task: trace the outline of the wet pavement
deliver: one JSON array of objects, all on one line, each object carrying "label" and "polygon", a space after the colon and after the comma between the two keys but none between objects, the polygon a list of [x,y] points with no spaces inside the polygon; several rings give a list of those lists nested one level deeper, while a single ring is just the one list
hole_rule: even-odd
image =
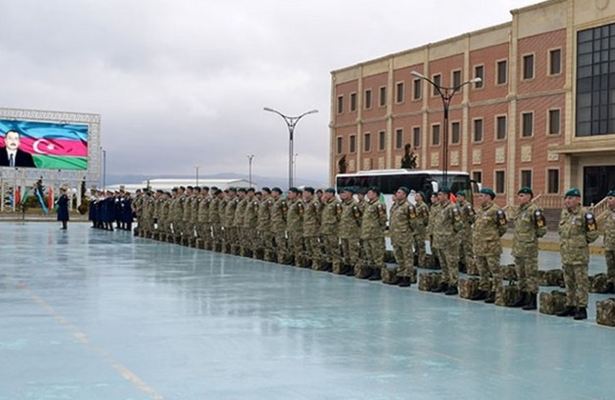
[{"label": "wet pavement", "polygon": [[[92,231],[86,224],[71,224],[65,233],[54,224],[1,223],[0,234],[0,400],[63,399],[371,399],[613,399],[615,329],[597,326],[592,320],[581,322],[479,303],[371,282],[134,238],[127,232]],[[546,269],[559,266],[557,253],[541,253],[541,266]],[[604,271],[604,257],[592,256],[592,273]],[[590,303],[607,296],[591,295]]]}]

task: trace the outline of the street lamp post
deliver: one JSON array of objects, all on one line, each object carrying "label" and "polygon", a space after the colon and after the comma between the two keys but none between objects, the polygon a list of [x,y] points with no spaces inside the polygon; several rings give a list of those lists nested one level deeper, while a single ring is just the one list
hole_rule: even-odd
[{"label": "street lamp post", "polygon": [[442,100],[443,106],[443,164],[444,186],[448,186],[448,134],[449,110],[450,104],[455,94],[464,86],[474,83],[480,83],[482,80],[479,76],[453,87],[445,87],[438,84],[424,75],[416,71],[412,71],[411,74],[416,77],[426,81],[432,85],[440,96]]},{"label": "street lamp post", "polygon": [[288,172],[289,180],[289,188],[293,186],[293,153],[294,131],[296,125],[301,118],[309,114],[317,113],[319,111],[315,109],[303,113],[303,114],[294,117],[285,115],[278,111],[269,107],[265,107],[264,110],[266,111],[275,113],[282,117],[287,125],[289,133],[289,168]]},{"label": "street lamp post", "polygon": [[299,154],[297,153],[294,154],[293,169],[293,180],[296,181],[297,179],[297,159]]},{"label": "street lamp post", "polygon": [[252,187],[252,163],[255,156],[253,155],[255,154],[249,154],[247,156],[249,163],[249,187]]}]

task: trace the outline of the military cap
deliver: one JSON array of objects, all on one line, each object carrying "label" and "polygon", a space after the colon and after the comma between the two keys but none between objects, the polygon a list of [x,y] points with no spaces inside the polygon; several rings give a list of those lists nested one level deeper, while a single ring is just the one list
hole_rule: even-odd
[{"label": "military cap", "polygon": [[233,187],[232,187],[227,190],[230,192],[232,192],[236,193],[237,191],[237,189]]},{"label": "military cap", "polygon": [[374,187],[376,186],[373,186],[369,187],[367,191],[372,191],[379,195],[381,193],[379,189],[380,188]]},{"label": "military cap", "polygon": [[409,194],[410,190],[406,186],[402,186],[398,188],[398,191],[402,191],[407,195]]},{"label": "military cap", "polygon": [[350,187],[345,187],[340,191],[343,192],[348,192],[352,194],[356,193],[355,192],[354,188]]},{"label": "military cap", "polygon": [[156,193],[163,193],[163,190],[162,189],[158,189],[157,191],[156,189]]},{"label": "military cap", "polygon": [[445,186],[441,186],[438,191],[438,193],[450,194],[451,192],[450,188],[449,188]]},{"label": "military cap", "polygon": [[197,186],[196,186],[192,189],[198,192],[202,191],[201,190],[201,188]]},{"label": "military cap", "polygon": [[482,188],[480,191],[480,193],[489,195],[492,198],[490,199],[494,199],[496,196],[495,192],[490,188]]},{"label": "military cap", "polygon": [[565,197],[581,197],[581,194],[579,189],[575,188],[571,188],[565,193]]},{"label": "military cap", "polygon": [[[358,188],[360,189],[356,190],[356,193],[364,195],[370,190],[372,189],[371,187],[369,188]],[[373,187],[375,188],[377,192],[379,192],[377,188]]]},{"label": "military cap", "polygon": [[530,194],[528,195],[533,196],[533,192],[531,188],[527,187],[523,187],[516,193],[519,194]]},{"label": "military cap", "polygon": [[317,195],[318,194],[322,194],[323,192],[323,190],[319,188],[319,189],[316,190]]},{"label": "military cap", "polygon": [[607,194],[607,196],[615,196],[615,190],[610,190]]},{"label": "military cap", "polygon": [[204,191],[208,191],[211,189],[207,186],[204,186],[200,188]]},{"label": "military cap", "polygon": [[282,190],[278,187],[274,187],[270,190],[273,192],[278,192],[276,193],[282,194]]},{"label": "military cap", "polygon": [[186,188],[191,190],[195,188],[192,186],[186,186],[188,187]]},{"label": "military cap", "polygon": [[463,196],[465,199],[466,195],[465,191],[461,190],[457,192],[456,195],[457,197],[462,196]]},{"label": "military cap", "polygon": [[298,188],[294,187],[290,187],[292,188],[289,188],[288,192],[299,193],[301,192]]},{"label": "military cap", "polygon": [[187,190],[186,189],[184,186],[180,186],[179,189],[183,190]]},{"label": "military cap", "polygon": [[216,186],[212,186],[211,189],[213,191],[219,190],[220,189]]},{"label": "military cap", "polygon": [[177,186],[176,188],[175,186],[174,189],[173,187],[171,191],[173,192],[177,192],[178,190]]},{"label": "military cap", "polygon": [[242,193],[246,193],[246,189],[244,188],[239,188],[237,191],[237,192]]},{"label": "military cap", "polygon": [[316,193],[315,192],[315,189],[311,187],[305,187],[303,190],[303,191],[308,192],[312,194]]},{"label": "military cap", "polygon": [[333,188],[328,188],[323,192],[327,193],[336,194],[336,190]]},{"label": "military cap", "polygon": [[261,187],[261,192],[270,194],[271,193],[271,189],[270,189],[267,187],[263,187],[262,189]]},{"label": "military cap", "polygon": [[420,195],[422,199],[422,200],[426,200],[427,199],[426,194],[422,191],[418,191],[416,194]]},{"label": "military cap", "polygon": [[247,192],[256,192],[254,188],[252,187],[251,187],[247,189]]}]

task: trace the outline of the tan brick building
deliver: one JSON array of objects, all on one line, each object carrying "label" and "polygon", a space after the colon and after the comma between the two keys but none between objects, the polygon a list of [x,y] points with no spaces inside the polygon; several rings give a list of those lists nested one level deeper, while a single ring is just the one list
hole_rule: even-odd
[{"label": "tan brick building", "polygon": [[572,185],[582,189],[585,203],[597,203],[615,183],[615,0],[552,0],[512,11],[512,22],[465,34],[435,43],[368,61],[332,72],[330,143],[330,178],[333,183],[340,158],[345,157],[349,173],[361,170],[399,168],[406,144],[411,144],[419,156],[419,169],[443,169],[443,120],[442,101],[429,84],[411,74],[414,70],[449,88],[478,76],[483,82],[464,87],[452,101],[449,116],[448,151],[448,169],[468,171],[477,180],[497,191],[500,204],[512,203],[518,187],[530,184],[541,197],[542,206],[559,207],[564,190]]}]

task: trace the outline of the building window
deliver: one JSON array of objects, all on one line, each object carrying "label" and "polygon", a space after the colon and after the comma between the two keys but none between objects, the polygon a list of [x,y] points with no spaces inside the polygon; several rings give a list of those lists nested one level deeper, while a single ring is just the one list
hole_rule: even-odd
[{"label": "building window", "polygon": [[522,137],[531,137],[533,134],[533,113],[531,112],[525,112],[527,113],[522,113]]},{"label": "building window", "polygon": [[337,137],[337,154],[341,154],[343,151],[343,141],[342,137]]},{"label": "building window", "polygon": [[507,60],[502,60],[497,62],[496,67],[496,84],[498,85],[502,85],[507,83]]},{"label": "building window", "polygon": [[357,103],[357,97],[356,93],[351,93],[350,96],[350,112],[352,112],[356,111]]},{"label": "building window", "polygon": [[421,139],[421,128],[419,127],[414,127],[413,130],[413,144],[415,148],[416,148],[420,147]]},{"label": "building window", "polygon": [[549,51],[549,75],[556,75],[561,73],[561,49],[555,49]]},{"label": "building window", "polygon": [[452,87],[455,88],[459,87],[461,84],[461,70],[456,70],[452,72]]},{"label": "building window", "polygon": [[338,114],[344,113],[343,112],[344,108],[343,103],[343,96],[338,96],[337,101],[337,110]]},{"label": "building window", "polygon": [[396,103],[402,103],[404,100],[404,83],[402,82],[400,82],[396,84]]},{"label": "building window", "polygon": [[372,93],[371,89],[367,89],[369,90],[365,90],[364,97],[365,110],[366,109],[371,109],[372,105]]},{"label": "building window", "polygon": [[548,175],[547,180],[547,192],[550,194],[555,194],[559,193],[559,170],[557,169],[548,169],[547,174]]},{"label": "building window", "polygon": [[436,146],[440,144],[440,125],[438,124],[432,126],[432,145]]},{"label": "building window", "polygon": [[365,133],[364,136],[364,152],[369,152],[371,149],[371,134],[369,133]]},{"label": "building window", "polygon": [[473,171],[472,174],[472,180],[476,182],[477,183],[482,183],[482,171]]},{"label": "building window", "polygon": [[403,129],[397,129],[396,131],[395,148],[397,149],[401,149],[403,146]]},{"label": "building window", "polygon": [[[436,86],[440,86],[441,84],[441,74],[435,74],[437,75],[433,75],[432,80],[436,85]],[[438,89],[436,89],[436,87],[432,85],[433,86],[432,91],[432,96],[436,96],[439,95]]]},{"label": "building window", "polygon": [[480,118],[478,119],[474,119],[473,122],[473,141],[476,142],[482,142],[483,140],[483,120],[484,119]]},{"label": "building window", "polygon": [[534,78],[534,57],[533,53],[528,55],[524,55],[523,58],[523,80],[529,80]]},{"label": "building window", "polygon": [[474,77],[476,78],[480,78],[481,80],[480,82],[476,82],[474,83],[474,87],[475,89],[479,89],[483,87],[484,85],[484,78],[485,80],[484,73],[484,65],[474,66]]},{"label": "building window", "polygon": [[496,171],[495,174],[495,192],[499,194],[501,194],[505,192],[505,171]]},{"label": "building window", "polygon": [[380,131],[379,134],[379,150],[381,151],[385,150],[385,131]]},{"label": "building window", "polygon": [[588,136],[610,134],[615,133],[615,23],[595,28],[579,31],[577,35],[577,73],[576,136]]},{"label": "building window", "polygon": [[456,144],[460,143],[460,123],[456,121],[451,123],[451,144]]},{"label": "building window", "polygon": [[417,100],[421,99],[422,93],[422,79],[416,78],[418,79],[414,79],[413,84],[413,100]]},{"label": "building window", "polygon": [[551,109],[548,113],[549,119],[548,117],[548,122],[549,126],[548,129],[548,133],[551,135],[556,135],[560,133],[560,110],[558,109]]},{"label": "building window", "polygon": [[352,153],[356,152],[356,135],[351,135],[350,138],[349,148],[349,152]]},{"label": "building window", "polygon": [[506,116],[497,116],[496,119],[496,140],[502,140],[506,138],[507,128],[507,120]]},{"label": "building window", "polygon": [[386,106],[387,102],[386,98],[387,92],[386,87],[382,86],[384,87],[380,87],[379,92],[379,104],[382,108],[382,106]]},{"label": "building window", "polygon": [[530,170],[523,170],[522,169],[520,179],[521,187],[527,187],[531,188],[532,186],[532,171]]}]

